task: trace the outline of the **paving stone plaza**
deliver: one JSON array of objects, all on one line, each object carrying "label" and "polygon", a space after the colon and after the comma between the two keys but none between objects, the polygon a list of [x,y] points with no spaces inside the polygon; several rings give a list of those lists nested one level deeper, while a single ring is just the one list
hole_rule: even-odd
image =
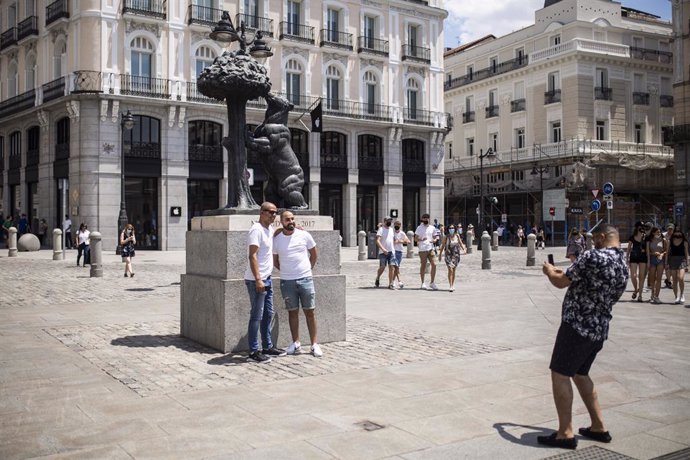
[{"label": "paving stone plaza", "polygon": [[[68,251],[65,261],[52,261],[52,252],[22,253],[11,259],[4,248],[0,254],[0,459],[36,458],[135,459],[159,458],[324,459],[449,459],[636,458],[690,458],[690,305],[674,305],[672,291],[663,288],[660,305],[631,302],[631,287],[614,309],[610,337],[591,370],[613,441],[602,445],[580,437],[577,451],[569,452],[539,446],[535,439],[557,427],[548,366],[564,292],[551,286],[540,270],[548,252],[565,268],[564,247],[538,252],[536,267],[525,267],[526,249],[502,247],[492,255],[492,270],[481,270],[481,253],[463,256],[454,293],[448,292],[445,265],[440,264],[437,279],[440,291],[420,291],[417,259],[403,259],[404,290],[374,289],[376,260],[357,261],[357,248],[341,249],[342,273],[347,275],[347,341],[322,344],[324,358],[303,354],[278,358],[267,364],[249,364],[244,354],[222,354],[179,336],[180,274],[184,272],[185,252],[138,252],[134,262],[135,278],[122,278],[123,266],[110,251],[104,255],[104,278],[89,278],[89,268],[75,267],[76,251]],[[575,395],[575,428],[589,423],[585,407]]]}]

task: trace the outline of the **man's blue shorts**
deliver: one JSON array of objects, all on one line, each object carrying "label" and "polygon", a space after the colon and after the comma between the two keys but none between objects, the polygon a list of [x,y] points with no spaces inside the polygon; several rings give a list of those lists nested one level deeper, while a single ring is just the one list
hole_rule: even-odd
[{"label": "man's blue shorts", "polygon": [[388,254],[380,253],[378,256],[380,264],[380,266],[384,266],[388,265],[393,266],[397,266],[399,265],[396,259],[394,252],[388,252]]}]

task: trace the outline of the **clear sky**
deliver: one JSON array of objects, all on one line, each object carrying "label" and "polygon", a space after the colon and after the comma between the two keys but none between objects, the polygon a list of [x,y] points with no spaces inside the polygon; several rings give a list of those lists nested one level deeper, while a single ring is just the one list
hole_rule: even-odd
[{"label": "clear sky", "polygon": [[[444,24],[445,47],[455,47],[479,38],[488,34],[493,34],[498,37],[527,26],[534,24],[534,11],[543,7],[545,0],[446,0],[445,8],[449,11],[449,15]],[[667,20],[671,20],[671,0],[623,0],[622,5],[644,11],[661,17]]]}]

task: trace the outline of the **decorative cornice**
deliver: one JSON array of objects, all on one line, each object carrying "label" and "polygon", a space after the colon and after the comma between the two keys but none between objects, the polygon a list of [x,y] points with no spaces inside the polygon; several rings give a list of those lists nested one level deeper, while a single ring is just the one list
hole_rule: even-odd
[{"label": "decorative cornice", "polygon": [[155,24],[139,22],[134,21],[128,18],[125,22],[125,27],[126,33],[130,33],[138,30],[142,30],[150,32],[154,34],[157,38],[161,39],[161,27],[157,23]]},{"label": "decorative cornice", "polygon": [[71,121],[75,123],[79,121],[80,113],[80,102],[75,100],[66,102],[66,108]]},{"label": "decorative cornice", "polygon": [[186,113],[186,109],[183,105],[179,108],[178,117],[178,126],[179,128],[183,128],[185,120]]},{"label": "decorative cornice", "polygon": [[109,102],[108,100],[103,100],[101,101],[100,112],[100,118],[102,122],[106,122],[105,121],[107,117],[107,114]]},{"label": "decorative cornice", "polygon": [[37,115],[38,120],[39,122],[39,127],[44,128],[48,127],[49,123],[49,117],[47,113],[43,110],[38,110]]},{"label": "decorative cornice", "polygon": [[115,99],[112,102],[111,121],[112,123],[116,123],[118,122],[119,104],[119,100]]}]

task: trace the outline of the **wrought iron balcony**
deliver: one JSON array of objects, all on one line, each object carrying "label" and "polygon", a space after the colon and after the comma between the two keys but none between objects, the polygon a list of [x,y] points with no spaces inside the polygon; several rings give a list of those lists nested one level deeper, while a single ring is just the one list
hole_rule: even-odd
[{"label": "wrought iron balcony", "polygon": [[52,23],[62,18],[68,19],[70,15],[68,11],[68,0],[57,0],[52,3],[46,6],[46,14],[45,25],[47,26]]},{"label": "wrought iron balcony", "polygon": [[328,168],[347,169],[347,154],[333,154],[321,153],[320,158],[320,166],[323,168]]},{"label": "wrought iron balcony", "polygon": [[306,96],[298,94],[292,93],[277,93],[280,95],[288,99],[296,108],[305,109],[309,108],[316,100],[317,98],[310,96]]},{"label": "wrought iron balcony", "polygon": [[525,111],[526,109],[526,99],[524,98],[520,98],[522,99],[518,99],[511,101],[511,112],[516,112]]},{"label": "wrought iron balcony", "polygon": [[235,19],[238,26],[241,22],[245,22],[245,27],[249,30],[256,31],[260,30],[265,36],[273,37],[273,20],[269,18],[256,16],[245,14],[237,14]]},{"label": "wrought iron balcony", "polygon": [[444,90],[448,90],[497,75],[512,71],[524,67],[528,65],[528,56],[523,56],[518,58],[517,58],[476,71],[466,75],[449,80],[444,83]]},{"label": "wrought iron balcony", "polygon": [[0,102],[0,118],[1,118],[20,112],[23,110],[31,108],[35,106],[36,89],[31,90]]},{"label": "wrought iron balcony", "polygon": [[17,40],[19,41],[23,39],[33,35],[38,36],[38,20],[37,16],[30,16],[18,24]]},{"label": "wrought iron balcony", "polygon": [[595,87],[595,95],[594,93],[595,100],[612,100],[612,88],[604,87]]},{"label": "wrought iron balcony", "polygon": [[222,145],[209,145],[195,144],[188,146],[188,151],[189,161],[217,162],[222,163],[223,161]]},{"label": "wrought iron balcony", "polygon": [[161,159],[161,147],[159,143],[133,142],[125,142],[124,147],[125,157],[132,158],[155,159]]},{"label": "wrought iron balcony", "polygon": [[124,0],[124,4],[122,14],[130,14],[155,18],[166,20],[165,1],[161,0]]},{"label": "wrought iron balcony", "polygon": [[55,159],[58,160],[62,160],[69,159],[70,155],[70,147],[69,142],[64,142],[66,143],[59,143],[55,145]]},{"label": "wrought iron balcony", "polygon": [[60,77],[42,86],[43,98],[43,103],[45,103],[63,96],[65,95],[65,77]]},{"label": "wrought iron balcony", "polygon": [[490,105],[485,108],[485,118],[491,118],[499,116],[499,106],[497,105]]},{"label": "wrought iron balcony", "polygon": [[221,19],[222,10],[194,4],[188,5],[187,20],[188,25],[197,24],[208,26],[215,26]]},{"label": "wrought iron balcony", "polygon": [[279,40],[283,40],[283,39],[303,42],[311,44],[314,44],[314,27],[286,21],[282,21],[280,24],[280,31]]},{"label": "wrought iron balcony", "polygon": [[554,103],[557,103],[561,102],[561,90],[557,89],[555,90],[548,91],[544,93],[545,97],[545,100],[544,104],[546,105]]},{"label": "wrought iron balcony", "polygon": [[669,108],[674,106],[674,97],[670,95],[660,95],[660,107]]},{"label": "wrought iron balcony", "polygon": [[197,82],[188,82],[187,85],[187,92],[186,97],[187,101],[192,102],[204,103],[217,104],[223,104],[225,103],[214,98],[210,98],[202,94],[198,89]]},{"label": "wrought iron balcony", "polygon": [[404,122],[412,124],[421,125],[433,126],[434,122],[434,112],[428,111],[426,110],[412,109],[405,107],[403,114]]},{"label": "wrought iron balcony", "polygon": [[402,46],[402,61],[408,60],[423,63],[430,64],[431,60],[430,55],[430,48],[428,48],[406,44]]},{"label": "wrought iron balcony", "polygon": [[633,104],[636,105],[649,105],[650,98],[650,94],[645,92],[633,92]]},{"label": "wrought iron balcony", "polygon": [[121,94],[126,95],[138,96],[165,99],[170,99],[170,84],[169,80],[142,76],[134,76],[125,74],[120,76]]},{"label": "wrought iron balcony", "polygon": [[21,154],[17,153],[19,154],[10,155],[9,160],[9,169],[11,170],[16,169],[20,169],[21,167]]},{"label": "wrought iron balcony", "polygon": [[463,123],[467,123],[474,122],[475,120],[475,111],[467,111],[469,112],[464,112],[462,115],[462,119]]},{"label": "wrought iron balcony", "polygon": [[631,58],[662,63],[665,64],[672,64],[673,53],[668,51],[664,51],[639,47],[630,47],[630,52]]},{"label": "wrought iron balcony", "polygon": [[383,158],[379,156],[372,156],[360,154],[358,157],[358,169],[363,170],[374,170],[383,171]]},{"label": "wrought iron balcony", "polygon": [[27,150],[26,159],[26,166],[31,166],[40,164],[39,163],[40,153],[40,149],[30,149],[32,150]]},{"label": "wrought iron balcony", "polygon": [[332,47],[353,51],[352,34],[330,29],[321,29],[320,31],[319,46],[324,47]]},{"label": "wrought iron balcony", "polygon": [[322,106],[324,115],[345,117],[349,118],[364,119],[380,121],[392,121],[392,110],[390,106],[365,102],[360,102],[336,99],[323,99],[323,104]]},{"label": "wrought iron balcony", "polygon": [[402,164],[402,168],[403,172],[414,173],[425,173],[426,171],[425,163],[424,159],[412,158],[407,157],[403,156]]},{"label": "wrought iron balcony", "polygon": [[0,35],[0,51],[8,48],[12,46],[17,45],[17,27],[11,27]]},{"label": "wrought iron balcony", "polygon": [[682,125],[668,126],[662,128],[663,144],[667,146],[673,146],[677,144],[681,144],[690,143],[690,124],[686,124]]},{"label": "wrought iron balcony", "polygon": [[363,53],[374,54],[389,57],[389,42],[385,40],[377,39],[372,37],[366,36],[358,36],[358,48],[357,53]]}]

